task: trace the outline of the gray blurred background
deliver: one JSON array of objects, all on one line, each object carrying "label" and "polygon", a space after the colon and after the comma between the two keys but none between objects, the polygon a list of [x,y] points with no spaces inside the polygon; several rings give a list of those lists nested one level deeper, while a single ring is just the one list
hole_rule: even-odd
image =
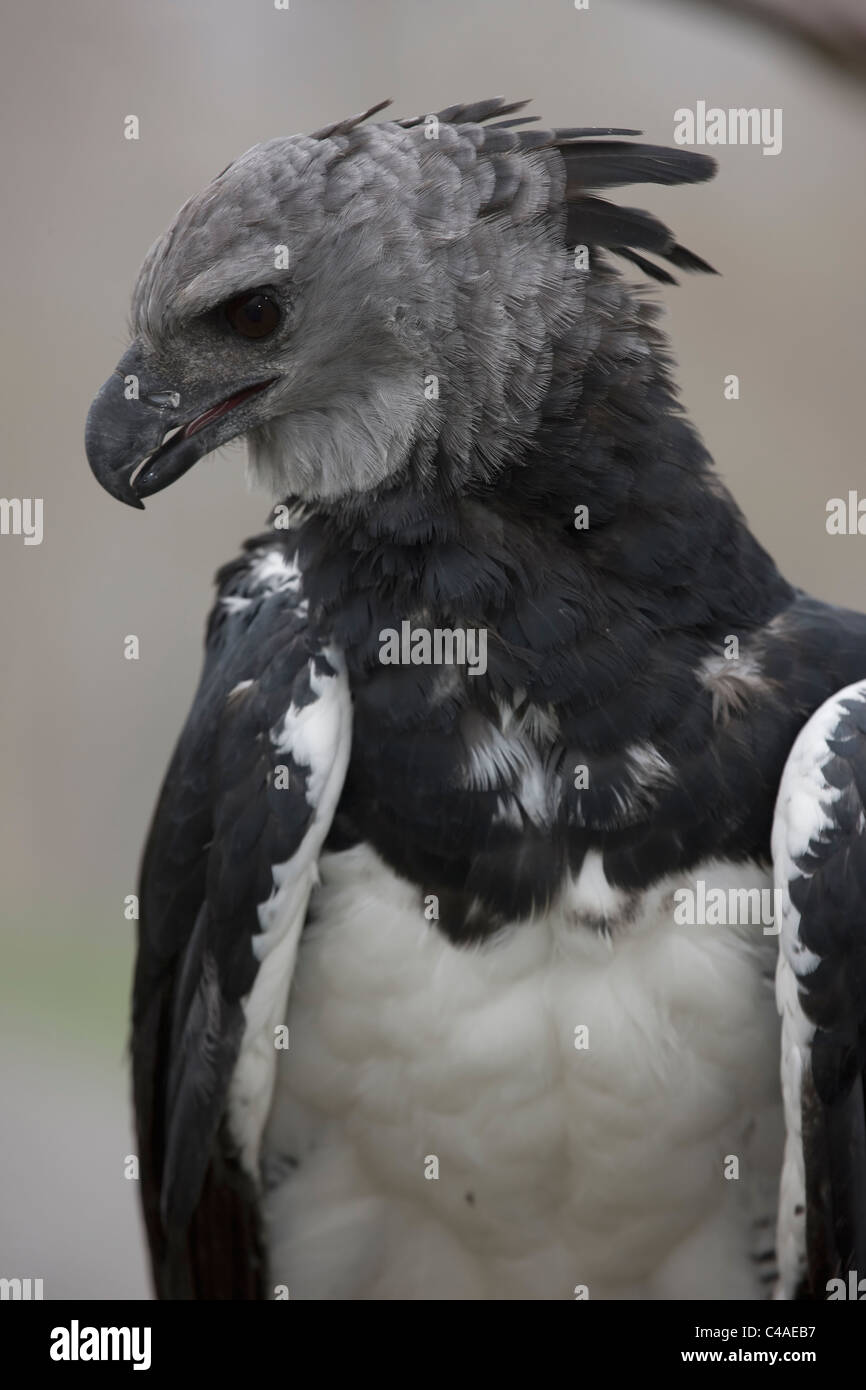
[{"label": "gray blurred background", "polygon": [[[664,292],[685,401],[755,531],[792,579],[825,598],[866,607],[865,538],[825,533],[826,499],[863,487],[863,214],[863,88],[804,47],[693,0],[592,0],[586,12],[563,0],[292,0],[287,13],[264,0],[43,0],[6,8],[0,92],[3,138],[2,495],[44,498],[44,543],[0,536],[2,655],[2,875],[0,1276],[44,1278],[46,1297],[148,1297],[134,1183],[123,1178],[124,1156],[132,1151],[125,1047],[134,924],[124,920],[124,896],[134,891],[139,850],[160,780],[195,684],[213,573],[266,518],[268,499],[247,494],[241,448],[212,457],[137,514],[100,491],[86,466],[81,437],[89,401],[124,349],[128,297],[140,261],[180,204],[247,147],[265,138],[318,127],[391,95],[398,116],[494,94],[530,98],[546,123],[634,125],[657,142],[672,143],[674,110],[703,99],[710,105],[783,108],[783,152],[773,159],[754,147],[720,148],[718,180],[694,189],[623,191],[621,200],[652,208],[722,272]],[[724,400],[723,377],[740,375],[741,400]],[[122,657],[127,633],[140,638],[139,662]],[[140,118],[140,140],[122,138],[128,114]]]}]

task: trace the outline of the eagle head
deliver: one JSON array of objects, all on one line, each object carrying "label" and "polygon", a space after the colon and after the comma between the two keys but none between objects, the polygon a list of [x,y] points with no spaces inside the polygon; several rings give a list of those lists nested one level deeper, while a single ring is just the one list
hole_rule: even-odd
[{"label": "eagle head", "polygon": [[271,140],[251,148],[187,203],[147,255],[132,297],[132,343],[90,407],[86,430],[86,454],[96,478],[113,496],[136,507],[185,473],[195,462],[236,437],[247,437],[252,476],[277,496],[326,503],[365,494],[408,474],[422,483],[446,467],[453,487],[488,477],[536,431],[543,401],[555,388],[556,344],[567,338],[572,378],[597,345],[615,308],[593,299],[616,275],[608,266],[592,276],[567,253],[568,239],[579,237],[592,248],[609,246],[669,280],[627,247],[638,245],[689,269],[708,269],[653,218],[588,197],[585,190],[631,181],[682,182],[708,177],[714,164],[703,155],[595,138],[637,132],[609,130],[527,131],[483,122],[522,107],[496,99],[411,120],[362,125],[370,111],[315,133]]}]

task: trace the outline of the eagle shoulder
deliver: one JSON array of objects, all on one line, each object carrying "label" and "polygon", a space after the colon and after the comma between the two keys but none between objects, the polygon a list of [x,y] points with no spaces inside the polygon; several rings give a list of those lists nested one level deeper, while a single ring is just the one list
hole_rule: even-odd
[{"label": "eagle shoulder", "polygon": [[827,1298],[831,1281],[866,1269],[866,936],[863,906],[866,894],[866,680],[839,690],[813,714],[793,745],[780,783],[772,834],[775,885],[781,913],[780,953],[777,970],[777,1000],[782,1019],[782,1084],[786,1115],[787,1139],[781,1186],[777,1237],[780,1267],[779,1297]]},{"label": "eagle shoulder", "polygon": [[310,623],[296,561],[288,543],[267,535],[248,543],[243,556],[219,572],[217,600],[208,623],[204,668],[195,698],[165,779],[146,847],[141,877],[141,916],[133,998],[133,1077],[144,1207],[157,1290],[162,1298],[260,1298],[262,1260],[256,1213],[258,1149],[273,1082],[276,1028],[282,1020],[297,948],[319,855],[342,789],[351,743],[351,705],[342,657]]}]

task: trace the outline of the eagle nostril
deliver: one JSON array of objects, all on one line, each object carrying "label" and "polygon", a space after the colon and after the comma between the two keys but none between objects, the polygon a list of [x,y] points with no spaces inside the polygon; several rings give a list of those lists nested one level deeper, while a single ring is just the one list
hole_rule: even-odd
[{"label": "eagle nostril", "polygon": [[156,392],[143,398],[145,403],[157,406],[161,408],[166,407],[177,409],[180,404],[180,393],[173,391],[163,391],[161,392]]}]

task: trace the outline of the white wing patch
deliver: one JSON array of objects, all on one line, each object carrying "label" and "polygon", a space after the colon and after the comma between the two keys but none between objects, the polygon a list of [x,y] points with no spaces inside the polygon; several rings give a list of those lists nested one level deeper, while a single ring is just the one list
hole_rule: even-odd
[{"label": "white wing patch", "polygon": [[267,550],[251,565],[250,574],[251,581],[256,589],[261,589],[270,594],[290,590],[298,590],[301,582],[301,572],[298,566],[297,554],[290,560],[282,550]]},{"label": "white wing patch", "polygon": [[318,879],[318,860],[343,788],[351,746],[351,701],[343,657],[330,648],[324,654],[335,674],[321,676],[311,669],[310,686],[317,698],[299,709],[292,704],[281,725],[275,743],[276,752],[291,755],[298,765],[308,769],[306,795],[315,810],[312,822],[295,854],[285,863],[272,866],[273,894],[258,909],[262,933],[254,942],[254,950],[261,963],[252,989],[244,1003],[245,1029],[229,1092],[228,1119],[244,1168],[257,1177],[261,1137],[271,1100],[276,1064],[275,1029],[284,1021],[297,950],[311,892]]},{"label": "white wing patch", "polygon": [[840,795],[828,784],[822,771],[833,754],[827,743],[841,718],[843,701],[862,694],[862,685],[852,685],[835,694],[810,718],[793,745],[781,779],[773,823],[772,848],[775,886],[781,908],[781,927],[776,978],[776,999],[781,1018],[781,1078],[786,1124],[786,1143],[780,1190],[777,1230],[779,1277],[775,1298],[793,1299],[806,1269],[806,1215],[805,1166],[802,1139],[802,1077],[809,1064],[815,1029],[800,1007],[798,981],[816,969],[820,959],[803,946],[799,936],[800,915],[790,898],[790,884],[803,875],[796,862],[832,821],[824,808]]}]

